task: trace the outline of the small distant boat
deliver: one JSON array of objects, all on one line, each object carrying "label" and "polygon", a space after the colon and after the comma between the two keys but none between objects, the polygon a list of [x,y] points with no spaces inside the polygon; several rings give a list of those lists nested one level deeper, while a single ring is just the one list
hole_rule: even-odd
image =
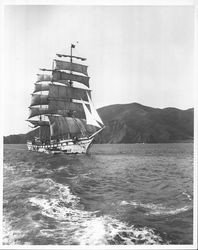
[{"label": "small distant boat", "polygon": [[[53,60],[52,69],[39,69],[50,73],[46,74],[37,74],[37,80],[31,97],[30,114],[27,121],[31,123],[34,129],[39,129],[39,136],[27,141],[28,150],[49,153],[82,154],[87,152],[96,135],[103,130],[104,125],[96,109],[95,109],[91,99],[91,90],[89,87],[89,79],[87,71],[88,66],[73,62],[73,59],[85,61],[86,59],[81,57],[73,56],[72,51],[75,47],[75,45],[71,44],[70,55],[56,54],[57,58]],[[65,61],[58,59],[61,57],[69,58],[69,61]]]}]

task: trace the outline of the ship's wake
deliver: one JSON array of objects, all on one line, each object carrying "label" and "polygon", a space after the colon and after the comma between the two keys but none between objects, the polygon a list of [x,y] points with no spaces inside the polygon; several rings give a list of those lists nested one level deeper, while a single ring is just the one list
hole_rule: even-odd
[{"label": "ship's wake", "polygon": [[[155,230],[148,227],[137,227],[134,225],[130,225],[117,219],[107,215],[101,215],[100,211],[85,211],[83,206],[80,202],[80,198],[76,195],[72,194],[69,187],[58,183],[50,179],[37,180],[36,186],[29,191],[32,196],[28,198],[28,200],[25,204],[27,207],[29,212],[24,218],[29,225],[28,227],[23,228],[22,224],[23,218],[21,218],[21,224],[20,228],[16,228],[12,227],[13,223],[9,223],[9,219],[5,222],[4,231],[4,244],[24,244],[39,245],[41,241],[42,244],[79,245],[108,245],[155,244],[168,244]],[[42,190],[42,192],[35,193],[34,190]]]},{"label": "ship's wake", "polygon": [[102,216],[99,211],[92,212],[88,211],[85,211],[80,203],[80,199],[71,193],[69,188],[61,184],[58,184],[48,178],[47,180],[49,187],[48,191],[54,194],[49,200],[46,196],[40,197],[33,197],[29,199],[29,201],[33,207],[37,207],[44,218],[49,218],[53,219],[55,223],[53,228],[44,228],[40,230],[40,236],[49,238],[53,237],[57,239],[61,237],[62,241],[61,244],[98,245],[105,244],[121,244],[125,245],[130,244],[164,244],[162,239],[153,229],[145,227],[135,227],[134,225],[130,226],[125,223],[106,215]]}]

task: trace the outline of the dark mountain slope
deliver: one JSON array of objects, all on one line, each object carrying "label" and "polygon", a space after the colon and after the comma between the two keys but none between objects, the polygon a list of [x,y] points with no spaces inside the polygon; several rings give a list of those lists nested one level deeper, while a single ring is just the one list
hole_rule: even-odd
[{"label": "dark mountain slope", "polygon": [[27,140],[33,139],[36,135],[38,138],[39,132],[39,131],[40,130],[36,129],[32,131],[31,131],[26,134],[12,135],[11,135],[4,137],[4,143],[7,144],[24,144],[28,141]]},{"label": "dark mountain slope", "polygon": [[169,142],[192,139],[193,137],[193,109],[185,110],[181,110],[174,108],[169,108],[161,109],[148,107],[137,103],[133,103],[129,104],[118,104],[105,107],[98,109],[99,113],[104,122],[106,127],[103,131],[96,139],[97,142],[108,143],[126,143],[145,142],[149,143],[164,142]]}]

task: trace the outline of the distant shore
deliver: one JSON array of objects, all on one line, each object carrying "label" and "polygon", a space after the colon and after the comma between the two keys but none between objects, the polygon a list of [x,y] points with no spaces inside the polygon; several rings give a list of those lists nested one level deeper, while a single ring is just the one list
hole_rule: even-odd
[{"label": "distant shore", "polygon": [[[182,110],[174,108],[166,108],[162,109],[149,107],[136,103],[132,103],[128,104],[118,104],[106,106],[97,110],[105,125],[105,129],[95,137],[95,143],[102,144],[114,144],[149,143],[168,143],[193,142],[194,120],[194,109]],[[24,144],[28,140],[32,140],[35,136],[39,137],[39,127],[25,134],[11,135],[3,137],[4,144]]]},{"label": "distant shore", "polygon": [[[188,139],[186,140],[180,140],[165,142],[154,142],[156,143],[152,142],[153,143],[145,142],[146,143],[142,142],[126,143],[92,143],[95,144],[110,144],[108,145],[115,144],[162,144],[177,143],[194,143],[194,140],[192,139]],[[5,145],[25,145],[26,147],[26,143],[2,143]]]}]

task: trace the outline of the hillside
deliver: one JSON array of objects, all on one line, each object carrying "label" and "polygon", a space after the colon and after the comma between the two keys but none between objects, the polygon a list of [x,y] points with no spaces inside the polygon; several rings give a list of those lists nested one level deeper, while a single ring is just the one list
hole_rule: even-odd
[{"label": "hillside", "polygon": [[104,122],[106,127],[100,135],[96,138],[97,142],[104,143],[139,143],[143,142],[147,143],[174,142],[192,139],[193,137],[193,109],[183,110],[178,109],[174,108],[167,108],[163,109],[147,107],[137,103],[133,103],[129,104],[120,104],[112,105],[100,108],[98,111],[101,117]]},{"label": "hillside", "polygon": [[[98,111],[105,125],[105,129],[96,137],[95,142],[100,143],[160,143],[175,142],[189,140],[193,140],[193,115],[194,109],[182,110],[174,108],[167,108],[163,109],[147,107],[137,103],[132,103],[130,104],[118,104],[102,107]],[[36,132],[31,133],[16,135],[11,135],[4,138],[4,143],[25,143],[27,139],[32,138]]]},{"label": "hillside", "polygon": [[28,139],[32,139],[36,136],[38,136],[39,132],[38,134],[38,129],[36,129],[36,130],[28,132],[27,134],[22,134],[14,135],[4,136],[4,143],[7,144],[24,144],[26,143]]}]

